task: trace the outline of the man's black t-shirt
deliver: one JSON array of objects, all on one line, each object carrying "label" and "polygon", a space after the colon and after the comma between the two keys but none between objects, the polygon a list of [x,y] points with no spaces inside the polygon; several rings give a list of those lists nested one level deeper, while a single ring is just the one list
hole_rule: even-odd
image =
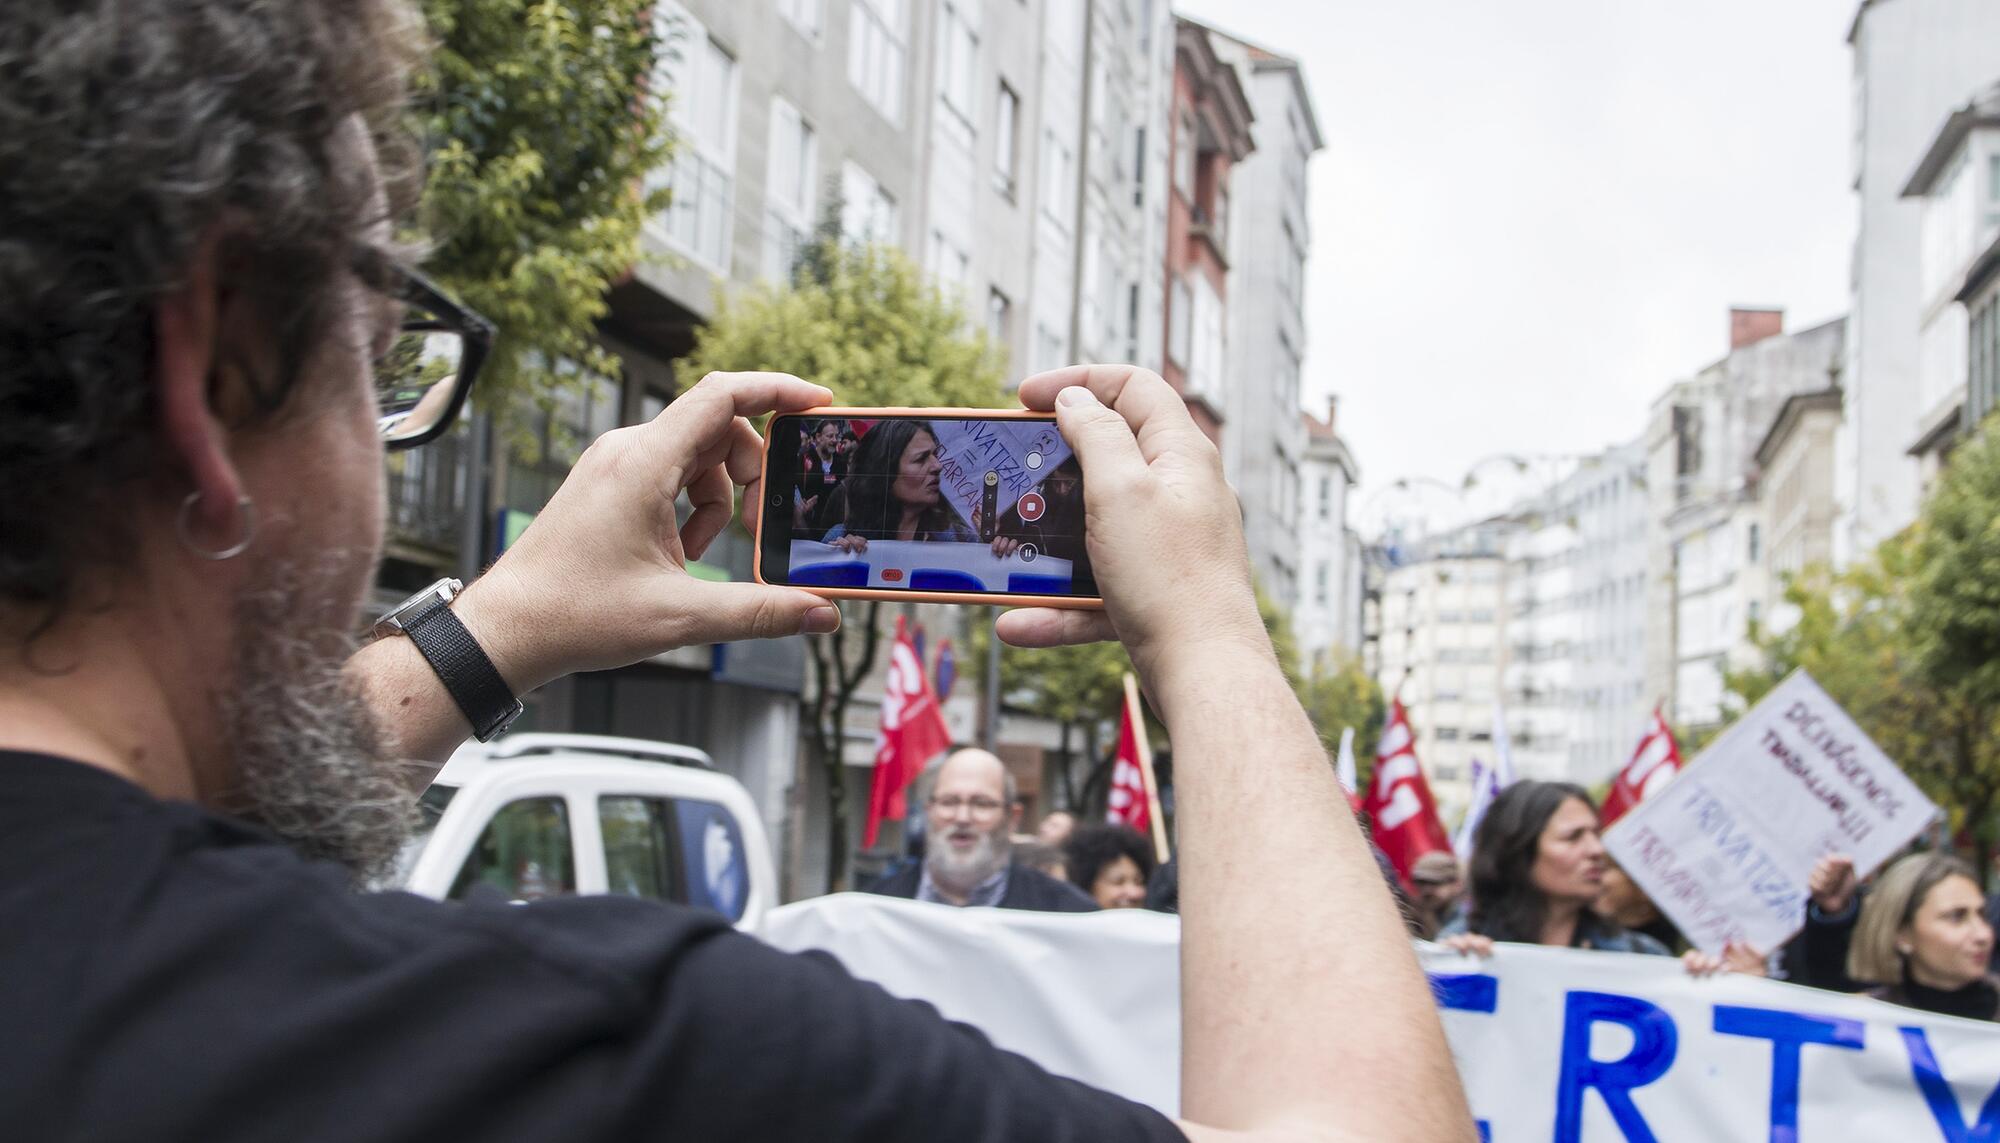
[{"label": "man's black t-shirt", "polygon": [[106,771],[55,758],[0,752],[0,1137],[24,1140],[846,1140],[1181,1140],[1180,1132],[1157,1112],[1049,1074],[930,1009],[855,980],[828,956],[781,954],[701,911],[616,897],[554,900],[524,906],[442,903],[402,893],[354,894],[335,868],[305,862],[265,833],[185,804],[163,802]]}]

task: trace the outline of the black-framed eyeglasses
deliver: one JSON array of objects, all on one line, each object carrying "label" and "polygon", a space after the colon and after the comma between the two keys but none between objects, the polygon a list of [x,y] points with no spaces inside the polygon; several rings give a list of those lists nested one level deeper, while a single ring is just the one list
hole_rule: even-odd
[{"label": "black-framed eyeglasses", "polygon": [[357,269],[372,286],[402,301],[406,311],[391,347],[375,363],[375,387],[378,409],[378,430],[386,448],[397,451],[424,445],[446,432],[457,419],[497,333],[492,322],[449,296],[424,274],[378,251],[368,250],[357,259]]}]

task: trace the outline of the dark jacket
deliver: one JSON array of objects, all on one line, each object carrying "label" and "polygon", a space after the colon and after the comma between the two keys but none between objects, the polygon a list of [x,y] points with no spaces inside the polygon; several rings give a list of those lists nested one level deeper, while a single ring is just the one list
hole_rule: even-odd
[{"label": "dark jacket", "polygon": [[[999,908],[1030,911],[1079,912],[1097,911],[1098,907],[1090,897],[1072,885],[1055,879],[1017,862],[1010,862],[1007,890],[998,904]],[[922,863],[912,862],[866,887],[862,891],[886,896],[914,899],[920,882]]]},{"label": "dark jacket", "polygon": [[1906,977],[1902,984],[1873,987],[1865,995],[1894,1004],[1933,1013],[1990,1022],[2000,1020],[2000,978],[1990,975],[1961,989],[1946,991],[1925,987]]},{"label": "dark jacket", "polygon": [[1816,905],[1808,904],[1803,929],[1785,946],[1782,961],[1786,979],[1793,983],[1826,990],[1851,993],[1861,991],[1864,986],[1852,980],[1846,972],[1847,955],[1859,914],[1860,898],[1858,893],[1844,911],[1834,915],[1823,914]]}]

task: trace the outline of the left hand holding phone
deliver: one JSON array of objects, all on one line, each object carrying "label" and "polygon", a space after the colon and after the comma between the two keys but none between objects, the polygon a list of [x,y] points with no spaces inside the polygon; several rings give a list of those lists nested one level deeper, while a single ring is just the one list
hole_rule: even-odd
[{"label": "left hand holding phone", "polygon": [[[680,646],[831,631],[839,625],[838,609],[804,590],[744,582],[711,583],[688,574],[686,564],[701,556],[733,515],[736,488],[742,487],[745,524],[754,530],[761,501],[762,441],[747,418],[826,405],[832,397],[826,388],[778,373],[712,374],[676,399],[653,422],[608,431],[587,448],[555,495],[524,534],[488,572],[468,588],[459,606],[517,694],[572,672],[617,668]],[[685,491],[693,508],[684,520],[677,517],[676,500]]]}]

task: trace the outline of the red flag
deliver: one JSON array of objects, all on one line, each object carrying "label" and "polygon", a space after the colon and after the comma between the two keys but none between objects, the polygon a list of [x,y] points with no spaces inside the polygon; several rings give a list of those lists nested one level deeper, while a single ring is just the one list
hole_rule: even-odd
[{"label": "red flag", "polygon": [[901,820],[907,813],[906,789],[930,759],[950,747],[950,735],[903,618],[899,616],[880,711],[880,731],[863,846],[871,847],[876,843],[879,825],[884,818]]},{"label": "red flag", "polygon": [[1150,748],[1146,735],[1136,679],[1128,673],[1124,678],[1125,700],[1122,711],[1120,735],[1108,798],[1107,821],[1113,824],[1122,824],[1152,839],[1159,860],[1164,862],[1169,855],[1154,776]]},{"label": "red flag", "polygon": [[1405,709],[1399,699],[1393,702],[1391,716],[1379,744],[1373,777],[1366,804],[1373,821],[1373,838],[1406,884],[1416,860],[1428,852],[1451,852],[1450,841],[1436,810],[1433,797],[1414,750],[1414,737]]},{"label": "red flag", "polygon": [[1683,762],[1671,730],[1665,722],[1660,709],[1656,707],[1630,761],[1619,775],[1607,797],[1600,813],[1601,827],[1608,827],[1645,798],[1657,792],[1679,772]]}]

